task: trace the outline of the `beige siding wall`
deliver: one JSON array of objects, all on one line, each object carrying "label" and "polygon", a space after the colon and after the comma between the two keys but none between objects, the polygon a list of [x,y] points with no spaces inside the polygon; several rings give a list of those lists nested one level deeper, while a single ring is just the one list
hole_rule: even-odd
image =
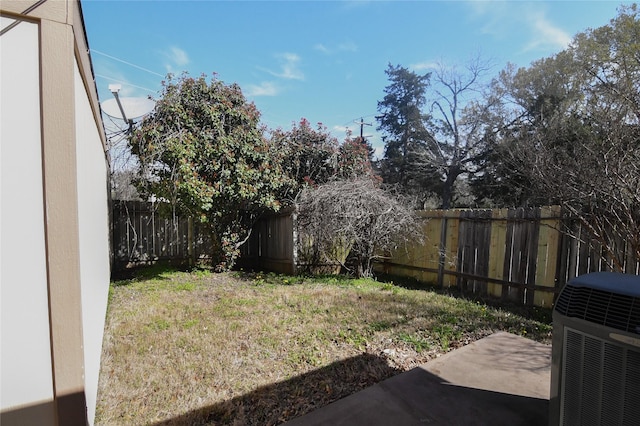
[{"label": "beige siding wall", "polygon": [[[39,60],[39,25],[31,22],[22,22],[2,36],[0,49],[2,68],[1,76],[0,131],[1,185],[0,253],[1,343],[1,377],[0,410],[44,403],[53,399],[48,307],[42,162],[42,151],[40,125]],[[15,19],[2,17],[2,28],[14,23]]]},{"label": "beige siding wall", "polygon": [[79,0],[11,1],[0,1],[2,15],[1,58],[0,149],[2,197],[0,206],[1,260],[0,302],[1,306],[1,368],[0,421],[2,425],[84,425],[93,423],[109,277],[109,244],[107,170],[103,130],[84,32]]},{"label": "beige siding wall", "polygon": [[79,69],[76,63],[75,72],[76,142],[77,164],[78,208],[80,255],[80,273],[82,296],[83,339],[85,370],[85,388],[87,403],[88,419],[94,419],[100,363],[100,359],[110,275],[108,242],[109,228],[107,191],[108,185],[107,178],[108,172],[101,141],[99,128],[93,118],[92,111]]}]

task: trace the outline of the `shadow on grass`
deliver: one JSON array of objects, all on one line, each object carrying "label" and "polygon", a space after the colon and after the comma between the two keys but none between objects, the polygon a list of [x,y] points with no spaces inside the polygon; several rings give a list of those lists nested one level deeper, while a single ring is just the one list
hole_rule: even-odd
[{"label": "shadow on grass", "polygon": [[[535,306],[529,306],[487,295],[482,295],[462,292],[458,287],[441,288],[435,284],[417,280],[413,278],[379,273],[373,278],[380,283],[390,284],[407,289],[432,292],[439,294],[473,302],[477,302],[492,308],[499,309],[527,319],[547,324],[552,324],[552,308],[547,308]],[[348,287],[356,278],[344,274],[336,275],[305,275],[289,276],[271,272],[249,271],[236,271],[236,276],[241,280],[260,284],[283,285],[297,284],[307,282],[311,283],[316,282],[331,283]]]},{"label": "shadow on grass", "polygon": [[154,279],[165,280],[169,274],[180,271],[183,272],[194,270],[184,262],[179,262],[168,260],[163,260],[142,264],[137,264],[132,266],[115,268],[111,272],[111,280],[116,286],[125,285],[135,280],[143,280]]},{"label": "shadow on grass", "polygon": [[[155,426],[218,425],[234,424],[251,425],[276,425],[303,415],[402,372],[389,366],[384,358],[369,354],[362,354],[295,377],[284,381],[264,386],[244,395],[213,405],[199,408],[181,415],[156,423]],[[355,390],[352,384],[358,382],[359,388]]]},{"label": "shadow on grass", "polygon": [[464,293],[456,287],[441,288],[435,284],[423,282],[409,277],[403,277],[385,274],[377,274],[377,280],[381,282],[392,283],[398,286],[408,289],[429,291],[457,298],[481,303],[487,306],[505,311],[533,320],[547,324],[551,324],[552,320],[552,308],[547,308],[535,306],[529,306],[487,295],[481,295],[469,293]]}]

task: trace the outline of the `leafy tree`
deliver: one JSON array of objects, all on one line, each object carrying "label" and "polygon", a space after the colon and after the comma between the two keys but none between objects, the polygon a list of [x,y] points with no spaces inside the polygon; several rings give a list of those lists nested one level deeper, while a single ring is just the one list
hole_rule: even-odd
[{"label": "leafy tree", "polygon": [[330,181],[338,179],[354,178],[360,176],[373,176],[373,171],[369,156],[368,146],[358,138],[353,140],[349,134],[341,145],[336,138],[330,134],[326,127],[319,122],[314,129],[307,119],[302,118],[298,124],[294,123],[291,130],[285,132],[279,129],[272,132],[271,143],[285,172],[291,180],[292,184],[284,188],[284,193],[280,196],[284,200],[293,203],[299,194],[305,187],[321,185]]},{"label": "leafy tree", "polygon": [[353,260],[353,267],[350,272],[359,277],[372,275],[373,261],[384,253],[410,241],[414,244],[421,241],[421,229],[413,207],[402,197],[389,190],[384,190],[377,182],[367,177],[353,178],[329,182],[317,187],[306,187],[301,195],[299,204],[298,223],[302,240],[310,248],[309,259],[313,264],[338,263],[349,270],[345,261],[348,257]]},{"label": "leafy tree", "polygon": [[216,246],[211,258],[220,269],[232,267],[241,245],[248,237],[253,221],[264,210],[279,210],[278,191],[289,183],[278,162],[273,161],[272,148],[266,141],[259,126],[259,113],[254,104],[246,101],[238,84],[227,85],[213,77],[208,83],[204,75],[194,79],[185,73],[177,78],[171,75],[165,81],[154,111],[135,130],[130,140],[131,150],[138,158],[140,164],[139,191],[146,197],[152,196],[198,219],[208,226]]},{"label": "leafy tree", "polygon": [[339,148],[337,177],[340,179],[355,179],[361,177],[368,177],[374,180],[380,180],[375,174],[371,159],[372,155],[372,147],[366,140],[360,137],[352,138],[349,133],[346,138]]},{"label": "leafy tree", "polygon": [[471,186],[478,202],[484,205],[504,207],[550,204],[548,193],[539,191],[532,180],[522,156],[514,156],[514,152],[525,149],[535,153],[535,143],[526,142],[535,130],[539,137],[544,131],[550,140],[561,141],[554,126],[564,112],[568,112],[574,100],[582,96],[582,92],[571,85],[568,76],[575,75],[573,60],[564,51],[555,56],[535,61],[530,68],[517,69],[510,63],[491,84],[490,92],[487,96],[495,100],[490,103],[487,118],[488,125],[495,129],[490,144],[491,148],[486,157],[482,158],[478,172],[472,175]]},{"label": "leafy tree", "polygon": [[417,171],[415,165],[417,155],[425,149],[425,145],[430,139],[425,124],[427,118],[422,111],[426,101],[426,91],[429,86],[430,74],[419,75],[399,65],[394,67],[390,63],[386,71],[390,84],[384,89],[385,95],[382,101],[378,101],[379,123],[378,130],[384,132],[382,138],[385,143],[385,149],[383,158],[380,162],[381,175],[385,183],[392,184],[399,184],[405,191],[414,192],[429,192],[428,186],[429,178],[434,176],[425,176],[425,170]]},{"label": "leafy tree", "polygon": [[326,182],[335,175],[337,167],[337,156],[339,144],[338,140],[330,134],[325,126],[320,123],[314,129],[307,119],[303,118],[297,123],[293,123],[291,130],[286,132],[279,129],[273,131],[271,139],[272,143],[278,152],[286,174],[296,183],[295,187],[296,191],[306,183],[314,185]]}]

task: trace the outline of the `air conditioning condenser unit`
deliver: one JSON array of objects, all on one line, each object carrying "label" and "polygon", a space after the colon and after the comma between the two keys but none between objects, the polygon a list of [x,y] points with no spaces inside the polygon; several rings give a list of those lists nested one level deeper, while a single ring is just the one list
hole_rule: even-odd
[{"label": "air conditioning condenser unit", "polygon": [[556,301],[553,313],[553,326],[550,407],[550,425],[640,425],[640,276],[607,272],[599,272],[579,276],[565,285]]}]

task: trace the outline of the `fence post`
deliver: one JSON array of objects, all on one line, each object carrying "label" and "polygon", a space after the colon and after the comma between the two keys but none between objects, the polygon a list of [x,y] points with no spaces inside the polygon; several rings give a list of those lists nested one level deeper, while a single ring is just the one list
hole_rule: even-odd
[{"label": "fence post", "polygon": [[195,256],[194,237],[193,222],[193,218],[189,216],[187,223],[187,247],[189,267],[193,267],[195,264]]},{"label": "fence post", "polygon": [[[535,283],[546,287],[555,288],[557,284],[556,276],[557,278],[558,258],[562,255],[560,249],[561,245],[560,222],[560,206],[550,206],[541,208],[538,242],[538,249],[536,265],[536,274]],[[554,293],[536,291],[533,303],[537,306],[552,306],[554,299]]]},{"label": "fence post", "polygon": [[441,217],[441,223],[440,242],[439,251],[438,274],[438,284],[440,288],[444,288],[444,270],[446,251],[446,239],[447,221],[447,217],[445,213]]},{"label": "fence post", "polygon": [[292,275],[298,275],[298,250],[299,244],[298,240],[297,217],[297,205],[295,205],[290,215],[292,230],[291,236],[292,240],[292,255],[291,253],[292,261]]}]

